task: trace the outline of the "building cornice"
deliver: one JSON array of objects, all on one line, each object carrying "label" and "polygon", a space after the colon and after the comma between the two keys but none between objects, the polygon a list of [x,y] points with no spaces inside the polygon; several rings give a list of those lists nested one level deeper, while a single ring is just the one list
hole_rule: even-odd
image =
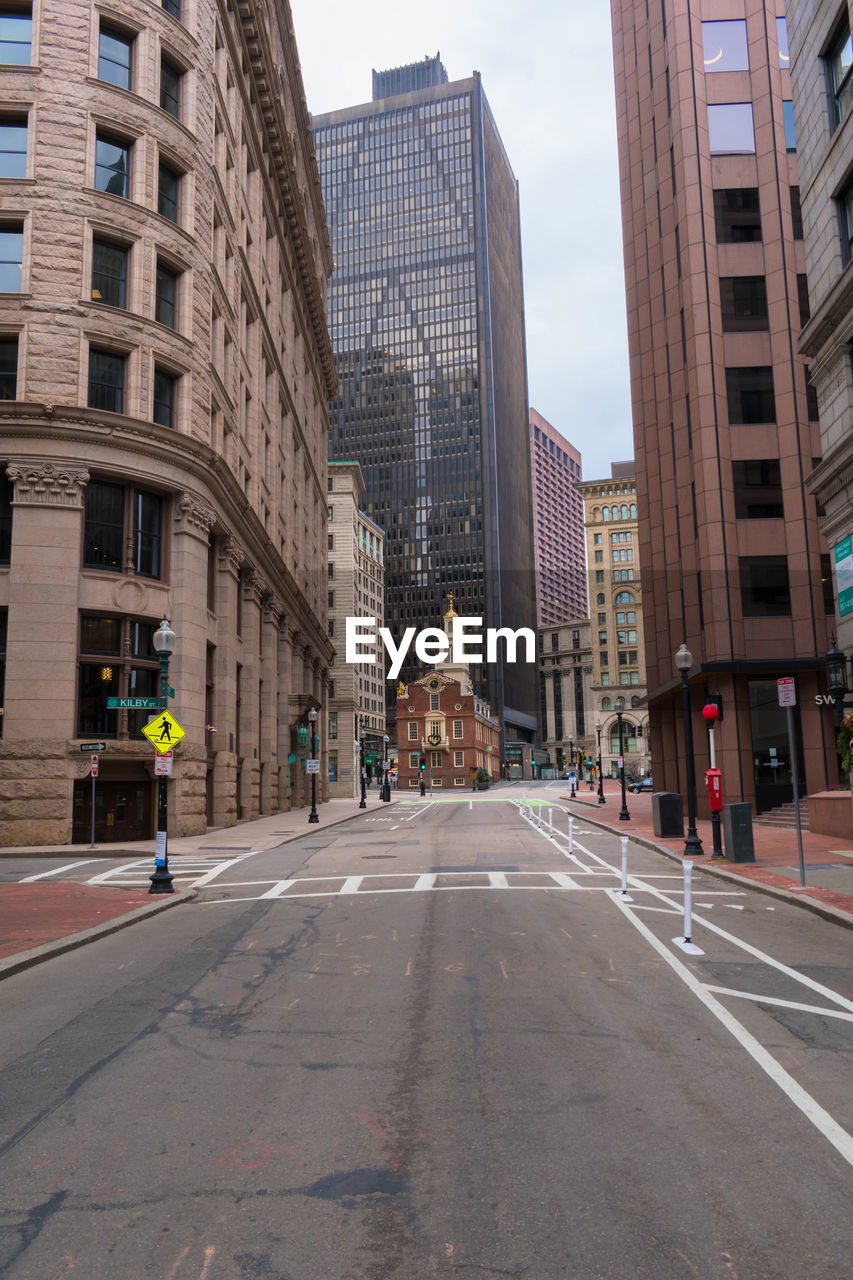
[{"label": "building cornice", "polygon": [[837,342],[849,344],[853,338],[853,261],[851,259],[831,288],[820,301],[799,336],[798,349],[805,357],[816,358],[830,339],[835,336]]}]

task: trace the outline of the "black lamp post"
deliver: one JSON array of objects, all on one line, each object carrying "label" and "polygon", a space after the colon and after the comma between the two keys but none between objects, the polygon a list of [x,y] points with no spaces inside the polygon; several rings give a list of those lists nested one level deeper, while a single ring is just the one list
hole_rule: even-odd
[{"label": "black lamp post", "polygon": [[619,739],[619,752],[622,807],[619,816],[619,820],[624,821],[630,820],[630,814],[627,807],[624,761],[623,732],[623,724],[622,717],[625,706],[625,698],[619,697],[616,703],[616,710]]},{"label": "black lamp post", "polygon": [[682,681],[682,699],[687,777],[686,782],[688,809],[688,831],[684,851],[685,856],[699,856],[704,854],[703,846],[696,829],[696,801],[694,756],[692,726],[688,682],[688,673],[693,664],[693,657],[684,641],[675,655],[675,664],[680,673]]},{"label": "black lamp post", "polygon": [[602,727],[600,722],[597,722],[596,728],[598,747],[598,770],[599,774],[598,795],[598,804],[605,804],[601,751],[601,735]]},{"label": "black lamp post", "polygon": [[[174,893],[173,880],[168,867],[167,836],[168,806],[167,776],[161,775],[158,779],[157,822],[155,857],[155,869],[150,878],[149,894]],[[164,618],[152,638],[153,647],[160,657],[160,672],[159,711],[168,710],[168,683],[169,659],[176,644],[176,634],[171,630],[168,619]]]},{"label": "black lamp post", "polygon": [[388,744],[390,739],[388,734],[383,734],[383,741],[382,781],[382,793],[381,797],[384,802],[390,802],[390,780],[388,770],[388,761],[387,757],[388,751]]},{"label": "black lamp post", "polygon": [[570,798],[575,798],[576,792],[576,761],[574,747],[574,739],[570,736],[569,741],[570,771]]},{"label": "black lamp post", "polygon": [[[316,708],[312,707],[308,714],[311,727],[311,758],[313,762],[317,757],[317,740],[316,727],[318,716]],[[316,807],[316,783],[317,773],[312,771],[311,778],[311,809],[308,820],[311,824],[320,822]]]},{"label": "black lamp post", "polygon": [[366,802],[366,773],[365,750],[365,741],[364,732],[365,718],[362,714],[359,719],[360,738],[359,745],[360,798],[359,808],[364,809],[367,807]]}]

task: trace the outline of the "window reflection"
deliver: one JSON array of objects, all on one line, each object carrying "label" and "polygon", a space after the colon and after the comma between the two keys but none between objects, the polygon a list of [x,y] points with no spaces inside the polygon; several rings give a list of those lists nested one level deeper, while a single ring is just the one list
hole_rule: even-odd
[{"label": "window reflection", "polygon": [[779,55],[779,67],[787,69],[790,65],[790,60],[788,42],[787,23],[785,17],[776,17],[777,40]]},{"label": "window reflection", "polygon": [[747,70],[749,66],[746,25],[745,20],[731,20],[727,21],[707,21],[702,23],[704,66],[706,73],[726,71]]},{"label": "window reflection", "polygon": [[752,103],[728,103],[707,106],[710,149],[712,154],[729,153],[737,153],[746,154],[755,152],[755,144]]}]

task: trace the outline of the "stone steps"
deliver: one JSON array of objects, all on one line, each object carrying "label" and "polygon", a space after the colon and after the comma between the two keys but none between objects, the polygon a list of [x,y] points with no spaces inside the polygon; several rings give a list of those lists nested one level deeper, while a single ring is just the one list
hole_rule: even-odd
[{"label": "stone steps", "polygon": [[[789,802],[770,810],[764,812],[753,819],[753,825],[762,825],[780,827],[796,828],[796,816],[793,802]],[[799,801],[800,822],[801,828],[805,830],[809,830],[808,807],[808,800],[804,798]]]}]

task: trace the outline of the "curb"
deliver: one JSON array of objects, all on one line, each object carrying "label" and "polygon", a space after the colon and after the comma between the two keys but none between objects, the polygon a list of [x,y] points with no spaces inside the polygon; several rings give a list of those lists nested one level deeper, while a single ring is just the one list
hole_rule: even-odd
[{"label": "curb", "polygon": [[197,890],[179,890],[165,900],[145,905],[130,912],[89,928],[20,953],[0,961],[0,980],[10,977],[58,955],[80,948],[88,943],[121,930],[165,910],[196,899]]},{"label": "curb", "polygon": [[[660,854],[680,864],[688,861],[698,870],[742,887],[746,884],[755,891],[801,907],[843,927],[853,929],[853,914],[810,897],[801,892],[793,891],[764,883],[717,865],[704,863],[696,859],[687,859],[644,836],[628,833],[633,842]],[[627,834],[624,830],[612,827],[602,822],[587,818],[589,823],[616,835]],[[749,866],[759,866],[753,863]]]}]

